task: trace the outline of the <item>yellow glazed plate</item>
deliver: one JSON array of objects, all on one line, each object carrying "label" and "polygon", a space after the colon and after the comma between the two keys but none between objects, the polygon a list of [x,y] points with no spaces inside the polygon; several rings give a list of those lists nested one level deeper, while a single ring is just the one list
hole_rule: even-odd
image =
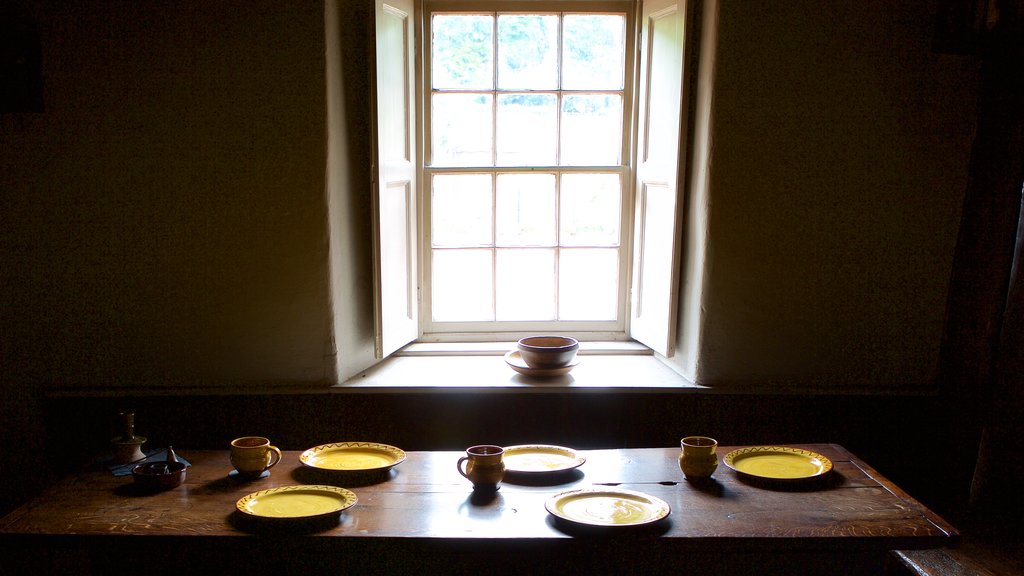
[{"label": "yellow glazed plate", "polygon": [[555,368],[532,368],[528,366],[522,358],[519,350],[513,350],[506,353],[504,357],[506,362],[512,369],[521,374],[537,377],[552,377],[566,374],[579,364],[578,357],[573,359],[573,361],[567,366]]},{"label": "yellow glazed plate", "polygon": [[824,456],[803,449],[779,446],[754,446],[735,450],[728,453],[723,460],[726,466],[742,474],[774,480],[796,480],[817,477],[829,472],[833,467],[832,462]]},{"label": "yellow glazed plate", "polygon": [[357,498],[353,492],[339,487],[320,485],[295,485],[263,490],[248,495],[237,501],[236,507],[240,512],[252,516],[264,518],[314,518],[338,513],[356,504]]},{"label": "yellow glazed plate", "polygon": [[505,448],[503,460],[506,466],[506,472],[517,473],[548,473],[572,470],[582,465],[587,460],[572,449],[553,445],[519,445]]},{"label": "yellow glazed plate", "polygon": [[658,498],[639,492],[621,489],[580,489],[561,493],[550,498],[545,502],[545,507],[550,514],[573,523],[595,526],[634,526],[652,523],[667,517],[670,513],[670,507],[668,503]]},{"label": "yellow glazed plate", "polygon": [[306,450],[300,456],[300,461],[307,466],[323,470],[348,471],[381,471],[386,470],[400,463],[406,459],[406,453],[401,449],[383,444],[368,442],[342,442],[321,445]]}]

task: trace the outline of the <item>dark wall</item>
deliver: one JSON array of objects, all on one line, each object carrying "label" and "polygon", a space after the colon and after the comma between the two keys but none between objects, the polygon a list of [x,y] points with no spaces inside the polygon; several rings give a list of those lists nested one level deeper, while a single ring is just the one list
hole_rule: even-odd
[{"label": "dark wall", "polygon": [[[12,22],[39,44],[42,108],[0,110],[0,419],[5,452],[12,463],[32,462],[43,448],[42,389],[84,387],[130,390],[144,384],[175,385],[276,382],[328,382],[333,370],[325,185],[326,137],[324,7],[319,1],[233,1],[5,0],[0,5],[0,36]],[[40,480],[35,466],[13,465],[7,470],[0,494],[0,511],[34,493]]]}]

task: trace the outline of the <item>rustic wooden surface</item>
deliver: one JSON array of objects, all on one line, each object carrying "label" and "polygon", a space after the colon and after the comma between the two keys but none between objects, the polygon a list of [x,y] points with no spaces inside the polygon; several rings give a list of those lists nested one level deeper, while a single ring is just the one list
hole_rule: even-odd
[{"label": "rustic wooden surface", "polygon": [[[226,451],[181,452],[192,464],[183,486],[157,494],[138,494],[130,477],[115,477],[101,467],[70,476],[2,520],[2,532],[46,534],[145,534],[231,536],[246,533],[235,510],[236,501],[250,492],[293,484],[330,484],[349,488],[359,496],[358,504],[341,514],[336,526],[318,533],[322,536],[361,537],[498,538],[558,538],[572,535],[549,517],[544,507],[546,498],[565,490],[597,485],[611,485],[645,492],[668,501],[673,510],[660,535],[679,538],[810,539],[856,540],[879,548],[939,546],[955,535],[955,530],[862,462],[837,445],[805,445],[831,459],[836,467],[829,481],[789,489],[751,484],[720,463],[710,486],[696,486],[684,480],[677,464],[678,449],[666,448],[583,451],[588,461],[578,470],[546,480],[507,478],[493,499],[473,495],[470,484],[456,472],[455,464],[461,452],[410,452],[407,459],[384,476],[372,477],[327,473],[302,466],[298,451],[289,451],[268,478],[242,483],[227,476],[231,468]],[[720,457],[733,448],[721,447]]]},{"label": "rustic wooden surface", "polygon": [[[471,486],[455,469],[461,452],[408,452],[408,458],[385,475],[361,477],[308,469],[299,462],[299,451],[287,451],[269,477],[245,483],[233,479],[227,451],[178,451],[193,464],[183,485],[163,493],[139,494],[129,477],[115,477],[101,465],[67,477],[30,502],[0,520],[0,541],[17,546],[66,546],[80,551],[70,562],[80,567],[87,548],[123,544],[142,550],[182,544],[197,551],[214,543],[251,541],[246,535],[272,534],[287,538],[290,545],[324,554],[342,550],[379,554],[379,547],[412,546],[418,556],[453,545],[458,549],[579,550],[578,542],[599,542],[603,552],[629,541],[650,552],[746,555],[760,562],[775,552],[816,554],[824,565],[836,554],[939,547],[956,540],[955,529],[840,446],[828,444],[799,445],[829,457],[836,467],[826,481],[787,487],[752,484],[720,463],[711,484],[701,487],[685,481],[677,465],[678,447],[581,451],[588,461],[576,471],[555,476],[522,480],[509,476],[496,494],[488,498],[472,493]],[[568,524],[547,514],[543,503],[559,491],[606,484],[645,492],[667,501],[673,510],[667,519],[639,529],[596,529]],[[350,489],[359,497],[356,505],[334,517],[307,523],[252,518],[235,510],[237,500],[257,490],[296,484],[332,484]],[[732,447],[719,447],[720,460]]]}]

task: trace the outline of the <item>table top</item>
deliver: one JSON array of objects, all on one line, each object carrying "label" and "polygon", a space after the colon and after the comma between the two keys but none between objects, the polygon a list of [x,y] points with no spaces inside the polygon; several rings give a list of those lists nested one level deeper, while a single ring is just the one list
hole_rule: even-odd
[{"label": "table top", "polygon": [[[254,492],[284,486],[312,484],[341,486],[357,494],[358,503],[303,534],[311,538],[424,539],[550,541],[581,536],[581,530],[593,529],[559,520],[547,512],[544,504],[553,496],[569,490],[594,487],[612,487],[643,492],[669,503],[671,514],[637,532],[635,528],[607,528],[683,545],[705,546],[712,540],[724,546],[741,545],[862,549],[933,548],[949,544],[959,537],[957,530],[841,446],[833,444],[792,445],[824,455],[833,462],[834,470],[814,483],[767,484],[750,480],[720,463],[709,485],[685,481],[678,464],[679,448],[580,450],[587,462],[575,470],[552,475],[507,478],[495,494],[473,493],[471,485],[455,468],[462,451],[408,452],[405,460],[382,475],[361,477],[317,470],[302,464],[299,451],[286,451],[268,477],[240,482],[228,474],[233,470],[227,451],[179,451],[192,465],[182,486],[154,494],[137,492],[131,476],[116,477],[100,465],[71,475],[49,487],[37,498],[0,519],[0,535],[117,537],[137,535],[207,538],[237,538],[288,525],[276,520],[253,518],[236,510],[236,501]],[[718,460],[737,447],[720,446]]]}]

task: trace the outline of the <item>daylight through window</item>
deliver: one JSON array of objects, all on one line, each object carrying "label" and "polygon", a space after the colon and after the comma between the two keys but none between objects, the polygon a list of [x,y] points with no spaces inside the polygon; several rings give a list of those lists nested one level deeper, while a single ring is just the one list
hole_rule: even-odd
[{"label": "daylight through window", "polygon": [[625,260],[628,253],[623,217],[628,185],[627,18],[626,13],[444,13],[430,14],[428,129],[425,180],[429,221],[430,320],[434,323],[457,323],[463,331],[475,323],[529,323],[600,323],[603,328],[620,327],[624,310]]}]

